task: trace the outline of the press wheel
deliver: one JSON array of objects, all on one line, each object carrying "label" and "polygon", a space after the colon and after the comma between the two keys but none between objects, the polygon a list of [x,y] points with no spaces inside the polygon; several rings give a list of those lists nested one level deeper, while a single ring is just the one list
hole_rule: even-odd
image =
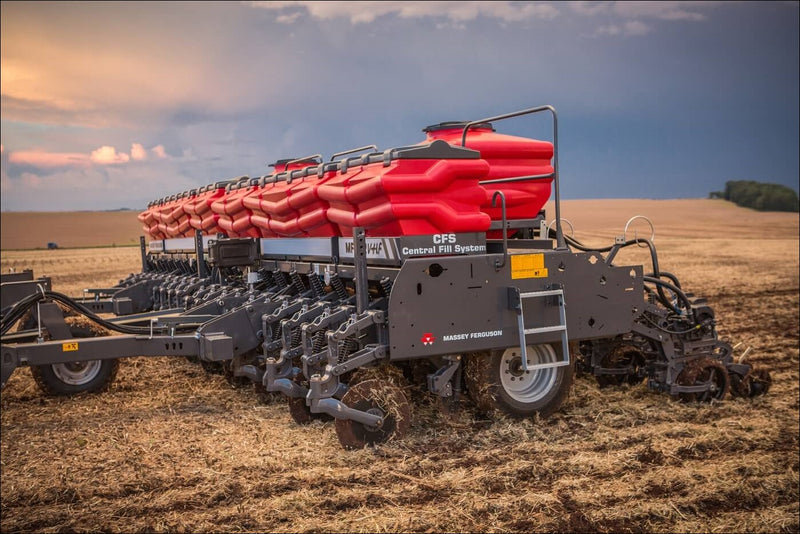
[{"label": "press wheel", "polygon": [[701,402],[722,401],[730,389],[730,379],[726,368],[721,362],[704,357],[687,364],[677,377],[677,384],[685,386],[701,385],[708,384],[709,390],[697,393],[679,393],[677,397],[684,402]]},{"label": "press wheel", "polygon": [[[330,415],[323,413],[313,413],[307,405],[305,397],[294,397],[286,396],[287,404],[290,415],[297,425],[305,425],[317,420],[328,421],[333,419]],[[306,388],[310,387],[308,381],[301,374],[297,374],[293,380]]]}]

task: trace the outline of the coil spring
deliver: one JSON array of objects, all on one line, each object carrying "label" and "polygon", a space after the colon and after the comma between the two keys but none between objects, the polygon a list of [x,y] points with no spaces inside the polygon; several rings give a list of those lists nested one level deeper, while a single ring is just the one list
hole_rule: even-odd
[{"label": "coil spring", "polygon": [[337,359],[337,363],[340,364],[346,361],[350,355],[358,350],[359,345],[357,339],[350,337],[343,340],[338,343]]},{"label": "coil spring", "polygon": [[281,336],[281,321],[279,320],[277,321],[272,321],[268,326],[270,329],[270,334],[271,341],[278,341]]},{"label": "coil spring", "polygon": [[309,284],[315,296],[320,297],[325,296],[324,286],[321,279],[319,275],[315,273],[312,273],[308,275]]},{"label": "coil spring", "polygon": [[297,293],[302,293],[306,289],[301,277],[298,272],[293,270],[290,274],[291,278],[291,282],[295,289]]},{"label": "coil spring", "polygon": [[302,332],[300,327],[296,327],[292,329],[291,336],[291,341],[290,348],[294,348],[300,346],[302,336]]},{"label": "coil spring", "polygon": [[273,279],[279,290],[285,289],[289,284],[285,273],[279,270],[273,271]]},{"label": "coil spring", "polygon": [[341,279],[338,274],[333,274],[330,278],[330,284],[337,296],[339,300],[345,300],[349,297],[346,289]]},{"label": "coil spring", "polygon": [[384,298],[388,298],[391,292],[392,286],[392,280],[387,277],[384,277],[379,281],[381,293]]},{"label": "coil spring", "polygon": [[324,350],[327,344],[326,334],[326,330],[321,330],[314,333],[312,339],[312,354],[317,354],[323,350]]},{"label": "coil spring", "polygon": [[260,270],[259,273],[260,277],[267,288],[275,287],[277,284],[274,277],[272,272],[265,270]]}]

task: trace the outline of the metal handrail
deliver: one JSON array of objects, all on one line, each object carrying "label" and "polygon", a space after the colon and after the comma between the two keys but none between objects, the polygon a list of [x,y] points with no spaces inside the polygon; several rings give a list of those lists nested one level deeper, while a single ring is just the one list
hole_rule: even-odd
[{"label": "metal handrail", "polygon": [[492,207],[496,207],[496,202],[498,195],[501,200],[502,232],[503,250],[502,264],[499,258],[495,260],[495,268],[497,272],[506,265],[508,256],[507,228],[506,205],[506,201],[505,194],[500,190],[494,192],[492,199]]},{"label": "metal handrail", "polygon": [[288,170],[289,165],[309,160],[316,158],[322,159],[322,155],[320,154],[315,154],[313,155],[304,157],[292,160],[286,162],[284,168],[284,172]]},{"label": "metal handrail", "polygon": [[[554,107],[548,105],[528,109],[469,122],[464,126],[462,134],[461,146],[466,148],[466,143],[467,133],[470,128],[482,123],[491,122],[495,122],[524,115],[537,113],[547,111],[551,113],[553,120],[553,166],[554,170],[552,177],[555,185],[556,235],[556,242],[557,248],[566,248],[561,224],[560,207],[560,192],[558,174],[558,144],[557,113]],[[548,178],[551,176],[542,176],[532,177],[519,177],[519,181]],[[500,183],[496,181],[492,183]]]},{"label": "metal handrail", "polygon": [[330,161],[334,161],[338,157],[345,155],[364,151],[370,149],[372,149],[377,152],[378,150],[377,145],[371,144],[373,145],[368,145],[361,147],[348,150],[336,153],[331,156]]}]

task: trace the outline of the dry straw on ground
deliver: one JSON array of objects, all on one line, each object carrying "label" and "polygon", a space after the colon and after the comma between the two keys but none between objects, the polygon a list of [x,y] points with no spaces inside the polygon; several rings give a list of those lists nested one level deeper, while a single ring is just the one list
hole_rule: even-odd
[{"label": "dry straw on ground", "polygon": [[[279,531],[283,532],[358,531],[798,532],[798,408],[800,397],[798,369],[798,215],[758,214],[713,201],[627,202],[622,207],[601,201],[563,214],[577,227],[577,236],[591,235],[603,244],[620,232],[628,213],[649,213],[656,221],[661,267],[678,275],[689,290],[707,296],[718,314],[720,335],[753,347],[751,362],[771,368],[774,384],[767,396],[708,405],[682,405],[640,386],[600,389],[589,376],[576,379],[572,394],[560,412],[544,421],[489,420],[475,413],[468,402],[461,417],[440,416],[431,403],[416,397],[413,425],[407,439],[352,453],[341,450],[331,422],[295,426],[282,402],[259,406],[251,389],[233,389],[222,379],[181,358],[134,358],[122,362],[116,384],[102,395],[47,399],[38,391],[26,370],[17,371],[2,394],[2,532],[122,531]],[[120,259],[116,273],[101,251],[74,251],[77,259],[57,270],[73,289],[115,281],[135,269],[138,251]],[[2,267],[27,259],[3,254]],[[686,202],[695,203],[691,221],[685,217]]]}]

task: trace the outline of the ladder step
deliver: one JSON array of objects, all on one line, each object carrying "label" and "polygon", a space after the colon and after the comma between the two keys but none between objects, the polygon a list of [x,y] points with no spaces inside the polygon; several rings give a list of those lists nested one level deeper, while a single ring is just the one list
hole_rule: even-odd
[{"label": "ladder step", "polygon": [[534,370],[550,368],[561,367],[569,365],[571,363],[568,361],[557,361],[557,362],[538,364],[529,364],[526,370]]},{"label": "ladder step", "polygon": [[525,329],[524,332],[525,334],[544,333],[548,332],[565,331],[567,327],[564,325],[558,325],[554,326],[542,327]]},{"label": "ladder step", "polygon": [[520,292],[520,298],[546,297],[547,296],[563,295],[563,289],[557,289],[555,290],[550,290],[531,292]]}]

